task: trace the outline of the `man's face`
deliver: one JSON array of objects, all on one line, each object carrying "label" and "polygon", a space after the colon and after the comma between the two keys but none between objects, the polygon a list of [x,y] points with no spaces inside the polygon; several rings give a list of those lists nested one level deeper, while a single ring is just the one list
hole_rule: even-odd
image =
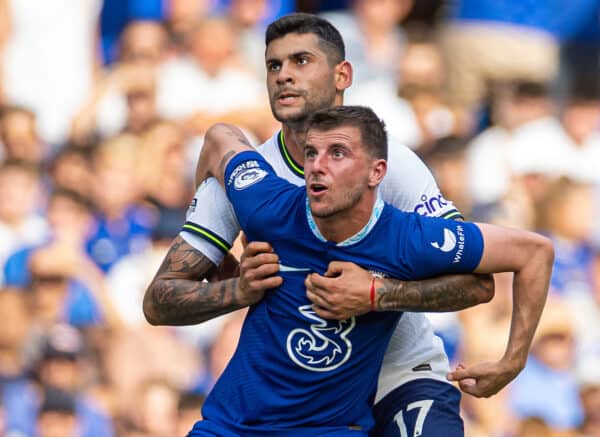
[{"label": "man's face", "polygon": [[360,131],[357,127],[349,126],[344,126],[327,131],[308,130],[304,151],[304,168],[307,192],[312,214],[319,218],[328,218],[342,212],[346,212],[359,204],[368,188],[370,165],[373,161],[361,144],[361,136]]},{"label": "man's face", "polygon": [[319,47],[317,35],[311,34],[304,34],[292,33],[272,41],[268,46],[266,52],[267,85],[272,113],[277,120],[284,123],[302,122],[315,111],[333,106],[336,98],[335,67],[330,65],[326,53]]}]

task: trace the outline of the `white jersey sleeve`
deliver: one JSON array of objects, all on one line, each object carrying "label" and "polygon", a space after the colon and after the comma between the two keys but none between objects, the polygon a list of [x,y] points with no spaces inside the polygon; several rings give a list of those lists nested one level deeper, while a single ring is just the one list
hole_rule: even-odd
[{"label": "white jersey sleeve", "polygon": [[198,188],[186,215],[186,221],[181,230],[180,235],[185,241],[212,261],[215,265],[219,265],[223,259],[225,254],[230,250],[233,243],[240,231],[240,227],[232,207],[223,189],[215,178],[210,178],[201,184]]},{"label": "white jersey sleeve", "polygon": [[388,171],[380,187],[380,193],[383,199],[397,208],[407,212],[416,212],[424,216],[441,217],[451,219],[463,218],[461,214],[455,207],[452,202],[444,198],[440,191],[434,178],[429,169],[415,153],[407,147],[401,144],[390,142],[388,149]]}]

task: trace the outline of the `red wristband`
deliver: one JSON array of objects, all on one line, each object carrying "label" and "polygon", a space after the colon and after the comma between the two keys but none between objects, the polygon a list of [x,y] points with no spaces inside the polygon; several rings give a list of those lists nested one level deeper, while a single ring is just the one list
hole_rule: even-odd
[{"label": "red wristband", "polygon": [[375,282],[376,278],[377,277],[373,276],[370,290],[370,294],[371,310],[374,311],[376,310],[375,303]]}]

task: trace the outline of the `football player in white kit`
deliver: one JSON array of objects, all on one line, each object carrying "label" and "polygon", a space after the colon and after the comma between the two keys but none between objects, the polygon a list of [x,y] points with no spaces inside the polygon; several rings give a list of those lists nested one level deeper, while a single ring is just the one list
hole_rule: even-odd
[{"label": "football player in white kit", "polygon": [[[180,325],[195,324],[258,302],[267,290],[279,286],[282,279],[275,274],[283,268],[267,243],[253,242],[245,249],[240,266],[241,276],[213,283],[203,282],[221,263],[239,233],[240,227],[225,194],[215,181],[208,181],[198,187],[181,233],[174,241],[144,298],[144,313],[151,324]],[[344,58],[343,41],[338,31],[327,21],[313,15],[296,13],[272,22],[267,30],[266,43],[267,85],[273,114],[282,124],[282,129],[258,148],[279,175],[297,185],[303,185],[302,150],[304,123],[309,115],[319,109],[343,104],[343,91],[352,84],[352,67]],[[441,340],[435,336],[427,317],[417,312],[404,312],[387,350],[379,378],[374,410],[377,423],[374,435],[397,436],[419,435],[436,436],[464,436],[462,420],[459,415],[460,393],[446,378],[450,368]],[[371,274],[352,264],[340,262],[335,280],[348,296],[366,296],[360,304],[354,300],[339,312],[334,301],[327,301],[319,287],[307,282],[307,295],[315,304],[315,312],[325,318],[341,318],[366,312],[364,305],[375,310],[424,311],[454,311],[489,301],[493,296],[493,282],[490,277],[475,275],[451,275],[418,282],[406,282],[388,278],[382,279],[370,302]],[[461,214],[441,195],[433,177],[425,165],[405,145],[389,144],[389,169],[381,188],[383,199],[400,209],[438,217],[457,218]],[[513,325],[507,353],[499,362],[469,369],[459,369],[451,374],[463,390],[476,396],[491,396],[507,384],[524,366],[527,354],[520,346],[520,336],[529,328],[520,317]],[[438,242],[442,251],[446,242]]]}]

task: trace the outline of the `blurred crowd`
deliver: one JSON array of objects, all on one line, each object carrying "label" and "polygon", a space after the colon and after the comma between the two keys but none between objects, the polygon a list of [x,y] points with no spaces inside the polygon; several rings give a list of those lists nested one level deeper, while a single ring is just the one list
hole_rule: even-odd
[{"label": "blurred crowd", "polygon": [[[445,197],[452,200],[468,219],[540,231],[554,240],[556,255],[550,295],[525,371],[505,390],[491,399],[462,398],[467,437],[600,436],[600,220],[596,219],[600,196],[600,0],[546,1],[442,0],[356,0],[352,1],[202,0],[0,0],[0,436],[182,437],[200,417],[200,405],[235,349],[244,311],[191,327],[150,327],[143,318],[141,297],[181,224],[194,191],[192,178],[204,130],[218,120],[240,125],[257,145],[279,129],[269,109],[264,80],[264,27],[271,20],[293,10],[322,13],[342,32],[354,70],[354,82],[345,102],[371,106],[386,123],[390,137],[416,151],[431,168]],[[511,317],[511,276],[497,275],[494,301],[459,313],[430,315],[453,363],[495,360],[502,356]],[[424,200],[421,210],[433,214],[436,202]]]}]

